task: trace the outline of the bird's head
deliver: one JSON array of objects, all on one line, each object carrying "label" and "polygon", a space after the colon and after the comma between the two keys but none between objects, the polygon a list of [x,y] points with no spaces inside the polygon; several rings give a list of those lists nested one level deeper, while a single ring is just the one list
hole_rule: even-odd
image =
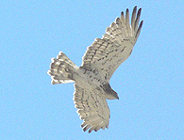
[{"label": "bird's head", "polygon": [[104,90],[106,95],[106,99],[118,99],[119,100],[118,94],[111,88],[110,84],[104,84],[103,86],[103,90]]}]

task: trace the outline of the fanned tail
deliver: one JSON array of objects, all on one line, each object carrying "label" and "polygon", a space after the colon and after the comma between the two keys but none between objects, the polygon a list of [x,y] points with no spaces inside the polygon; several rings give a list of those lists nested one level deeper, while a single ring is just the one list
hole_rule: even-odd
[{"label": "fanned tail", "polygon": [[73,75],[73,74],[76,70],[78,67],[66,56],[63,52],[59,52],[59,56],[58,54],[57,58],[52,58],[51,61],[50,70],[48,70],[47,74],[51,76],[52,81],[51,82],[52,84],[67,83],[74,82]]}]

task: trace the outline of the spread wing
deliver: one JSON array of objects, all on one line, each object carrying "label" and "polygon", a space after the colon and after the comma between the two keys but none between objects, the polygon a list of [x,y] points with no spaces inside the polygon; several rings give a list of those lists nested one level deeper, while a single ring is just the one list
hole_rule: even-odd
[{"label": "spread wing", "polygon": [[108,108],[107,102],[105,98],[100,92],[100,90],[96,89],[90,89],[90,87],[88,87],[89,89],[82,87],[76,84],[75,83],[75,88],[74,99],[75,107],[78,109],[77,112],[82,120],[83,120],[83,122],[81,126],[85,132],[88,128],[89,129],[89,133],[94,130],[94,131],[98,131],[101,127],[103,129],[108,128],[109,121],[110,115],[109,106]]},{"label": "spread wing", "polygon": [[133,10],[132,14],[131,23],[129,23],[129,11],[127,8],[125,17],[123,12],[122,12],[120,17],[116,18],[115,22],[114,22],[106,29],[106,33],[103,35],[102,39],[96,38],[92,45],[88,47],[86,52],[83,57],[83,60],[81,68],[82,68],[93,71],[94,73],[99,75],[101,79],[109,81],[110,78],[114,72],[119,66],[122,63],[128,58],[132,51],[133,47],[137,40],[140,33],[142,27],[143,21],[141,21],[139,26],[139,21],[141,13],[141,8],[140,8],[137,13],[137,5]]}]

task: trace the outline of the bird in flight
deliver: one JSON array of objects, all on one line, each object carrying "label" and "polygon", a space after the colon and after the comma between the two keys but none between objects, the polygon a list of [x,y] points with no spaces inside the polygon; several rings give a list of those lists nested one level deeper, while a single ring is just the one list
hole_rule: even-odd
[{"label": "bird in flight", "polygon": [[97,132],[99,129],[103,129],[108,128],[110,115],[110,111],[106,99],[119,99],[118,95],[111,87],[109,83],[110,79],[112,75],[119,66],[129,57],[136,42],[139,36],[143,23],[143,21],[139,22],[141,13],[141,8],[137,10],[137,6],[135,6],[132,13],[131,22],[129,22],[129,11],[130,10],[126,9],[126,14],[123,12],[121,12],[121,16],[116,18],[114,22],[111,23],[110,27],[107,27],[105,34],[100,38],[96,38],[94,42],[88,47],[82,59],[82,65],[79,67],[74,64],[63,52],[59,52],[58,58],[52,58],[50,68],[47,73],[51,76],[52,81],[50,82],[53,84],[57,84],[74,82],[74,88],[75,88],[73,100],[76,108],[78,109],[77,112],[80,117],[83,121],[82,125],[83,131],[90,130],[87,132],[91,133],[93,130]]}]

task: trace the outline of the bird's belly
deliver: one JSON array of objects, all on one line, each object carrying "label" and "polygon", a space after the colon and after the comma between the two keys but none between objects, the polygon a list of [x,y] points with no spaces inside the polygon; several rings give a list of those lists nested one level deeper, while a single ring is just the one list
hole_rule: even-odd
[{"label": "bird's belly", "polygon": [[96,73],[94,73],[91,71],[90,71],[83,69],[79,69],[78,68],[77,73],[78,74],[74,75],[75,82],[80,85],[82,84],[82,86],[86,86],[91,85],[91,86],[100,87],[101,84],[102,86],[102,84],[106,82],[104,81],[103,81],[98,77],[99,76],[94,74]]}]

